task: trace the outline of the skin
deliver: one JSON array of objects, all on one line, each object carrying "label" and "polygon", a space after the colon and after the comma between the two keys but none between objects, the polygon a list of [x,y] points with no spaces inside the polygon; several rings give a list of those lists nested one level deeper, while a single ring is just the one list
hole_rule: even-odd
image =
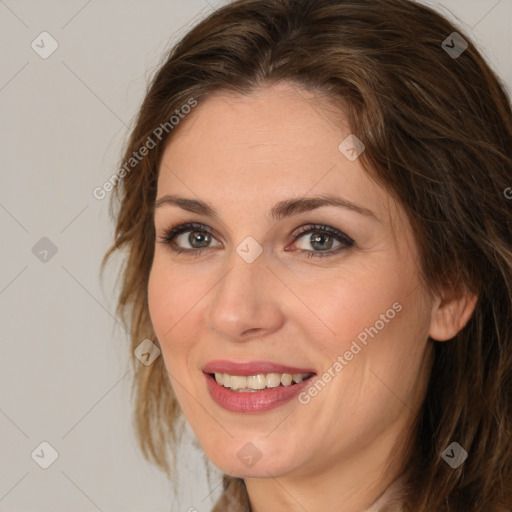
[{"label": "skin", "polygon": [[[351,132],[346,122],[340,123],[326,99],[287,82],[254,90],[251,94],[216,93],[200,103],[175,132],[163,155],[158,182],[157,200],[168,193],[206,201],[220,213],[218,219],[186,211],[168,203],[155,209],[156,245],[148,287],[150,314],[170,379],[186,418],[211,462],[224,472],[245,479],[253,511],[361,512],[368,509],[398,476],[405,449],[393,449],[411,429],[411,421],[422,404],[430,371],[433,342],[449,340],[465,325],[474,309],[475,297],[442,298],[426,292],[420,282],[416,247],[411,227],[401,207],[367,175],[359,159],[350,162],[337,147]],[[365,329],[373,325],[397,302],[403,307],[307,405],[295,399],[271,411],[251,415],[225,411],[209,397],[201,368],[214,358],[241,361],[266,360],[301,367],[312,367],[321,376]],[[376,217],[329,205],[273,222],[267,212],[280,200],[331,193],[371,210]],[[203,255],[177,254],[161,240],[169,226],[187,222],[204,223],[213,236]],[[354,245],[334,255],[341,242],[333,241],[333,246],[315,246],[311,232],[294,241],[298,227],[321,223],[340,230],[354,240]],[[236,253],[236,247],[249,235],[263,248],[263,253],[250,265]],[[236,455],[248,441],[257,447],[262,458],[249,468]],[[330,247],[331,257],[307,258],[307,252],[322,252],[322,247]],[[187,232],[175,243],[194,251]]]}]

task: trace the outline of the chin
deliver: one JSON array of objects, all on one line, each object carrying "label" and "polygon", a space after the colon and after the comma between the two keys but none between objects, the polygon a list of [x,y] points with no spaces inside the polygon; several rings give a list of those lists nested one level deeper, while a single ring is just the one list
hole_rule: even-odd
[{"label": "chin", "polygon": [[[296,467],[296,463],[291,455],[281,452],[267,444],[267,449],[259,449],[256,444],[248,440],[234,442],[229,445],[226,442],[221,453],[217,449],[215,453],[204,450],[211,463],[224,473],[240,478],[258,478],[279,477],[284,476],[292,472]],[[227,450],[228,446],[233,446],[233,450]]]}]

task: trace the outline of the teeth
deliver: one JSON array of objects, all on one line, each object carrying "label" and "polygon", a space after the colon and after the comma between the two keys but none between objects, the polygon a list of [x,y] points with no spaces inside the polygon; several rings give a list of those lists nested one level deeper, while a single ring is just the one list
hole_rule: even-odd
[{"label": "teeth", "polygon": [[245,376],[231,376],[230,379],[230,385],[231,389],[243,389],[247,387],[247,377]]},{"label": "teeth", "polygon": [[217,383],[225,387],[241,392],[252,392],[268,388],[274,388],[281,385],[285,387],[302,382],[306,378],[310,376],[310,373],[302,374],[292,374],[286,373],[282,374],[276,373],[259,374],[250,376],[237,376],[224,373],[215,373],[215,379]]},{"label": "teeth", "polygon": [[266,386],[266,378],[265,374],[257,374],[259,375],[249,376],[247,378],[247,387],[256,390],[260,390],[265,388]]},{"label": "teeth", "polygon": [[266,375],[266,386],[270,388],[274,388],[279,386],[281,383],[281,375],[277,373],[270,373]]},{"label": "teeth", "polygon": [[293,378],[291,374],[283,374],[281,377],[280,381],[283,386],[288,386],[292,384]]}]

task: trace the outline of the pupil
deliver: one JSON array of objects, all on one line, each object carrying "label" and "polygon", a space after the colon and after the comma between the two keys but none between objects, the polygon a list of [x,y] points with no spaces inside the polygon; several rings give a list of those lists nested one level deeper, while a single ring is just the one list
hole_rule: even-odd
[{"label": "pupil", "polygon": [[331,248],[332,244],[332,238],[330,235],[320,234],[316,234],[318,235],[314,235],[311,241],[312,246],[315,247],[315,244],[320,241],[321,246],[322,245],[321,243],[322,239],[326,239],[324,238],[330,239],[331,244],[328,244],[328,247],[322,247],[327,249]]},{"label": "pupil", "polygon": [[198,231],[194,231],[196,232],[191,232],[190,236],[190,240],[189,240],[192,246],[194,246],[194,241],[199,241],[199,244],[201,244],[201,239],[203,242],[203,244],[199,246],[203,247],[208,245],[208,234]]}]

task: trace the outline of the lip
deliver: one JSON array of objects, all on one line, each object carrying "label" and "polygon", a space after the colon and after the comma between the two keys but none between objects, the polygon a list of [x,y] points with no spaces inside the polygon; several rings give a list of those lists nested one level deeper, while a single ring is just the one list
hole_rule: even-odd
[{"label": "lip", "polygon": [[[213,376],[208,373],[203,373],[210,396],[217,404],[228,411],[240,413],[260,413],[272,410],[288,402],[298,395],[301,391],[310,386],[316,375],[313,375],[300,383],[287,386],[281,386],[274,388],[270,388],[254,392],[237,392],[218,384]],[[299,373],[307,373],[305,372],[296,372]]]},{"label": "lip", "polygon": [[316,373],[312,368],[301,368],[284,365],[267,361],[256,361],[241,363],[239,363],[227,360],[216,360],[208,363],[203,367],[203,372],[208,374],[219,373],[225,373],[238,376],[248,376],[266,373],[286,373],[295,374]]},{"label": "lip", "polygon": [[[202,368],[207,388],[212,399],[223,408],[231,412],[246,413],[257,413],[269,411],[282,405],[294,398],[306,387],[310,385],[317,373],[311,368],[301,368],[265,361],[255,361],[240,363],[227,360],[216,360],[208,363]],[[242,392],[234,391],[217,383],[214,377],[214,373],[226,373],[231,375],[244,376],[272,373],[304,374],[309,373],[314,375],[299,383],[288,386],[279,386],[275,388],[270,388],[254,392]]]}]

